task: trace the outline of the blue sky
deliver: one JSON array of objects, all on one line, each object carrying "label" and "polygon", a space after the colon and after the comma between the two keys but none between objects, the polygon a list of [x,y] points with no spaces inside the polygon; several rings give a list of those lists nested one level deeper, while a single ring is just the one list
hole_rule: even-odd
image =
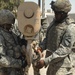
[{"label": "blue sky", "polygon": [[[74,13],[75,13],[75,0],[70,0],[72,7],[71,11],[69,12]],[[49,5],[52,0],[45,0],[45,7],[47,9],[45,10],[50,9],[50,5]],[[24,0],[27,1],[32,1],[38,3],[38,0]],[[43,0],[41,0],[41,1],[42,1]],[[55,1],[56,0],[54,0],[54,1]]]}]

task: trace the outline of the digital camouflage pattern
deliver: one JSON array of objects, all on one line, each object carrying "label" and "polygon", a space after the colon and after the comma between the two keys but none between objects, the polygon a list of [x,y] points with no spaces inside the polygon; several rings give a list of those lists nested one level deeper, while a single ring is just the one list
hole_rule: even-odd
[{"label": "digital camouflage pattern", "polygon": [[35,52],[35,48],[36,50],[39,44],[40,43],[41,43],[44,38],[45,38],[48,25],[48,21],[46,17],[44,18],[42,18],[41,21],[41,27],[39,32],[35,37],[35,38],[32,43],[31,45],[32,45],[33,56],[33,60],[32,63],[34,71],[34,75],[40,75],[40,70],[39,69],[34,66],[36,66],[38,61],[41,59],[42,55],[38,53]]},{"label": "digital camouflage pattern", "polygon": [[65,11],[63,12],[68,13],[71,9],[71,4],[69,0],[57,0],[54,2],[53,0],[51,3],[51,8],[55,11]]},{"label": "digital camouflage pattern", "polygon": [[11,25],[14,24],[14,20],[15,18],[13,14],[8,10],[3,9],[5,10],[0,10],[0,75],[23,75],[24,74],[23,69],[25,66],[25,57],[22,52],[23,52],[21,46],[21,44],[18,37],[13,33],[12,32],[10,27],[8,31],[6,28],[3,27],[3,26],[11,24]]},{"label": "digital camouflage pattern", "polygon": [[[13,70],[13,72],[18,72],[19,73],[20,72],[21,75],[22,75],[21,72],[23,73],[23,69],[22,69],[23,63],[25,60],[21,52],[22,49],[21,48],[19,44],[17,41],[18,41],[17,38],[13,33],[9,33],[5,31],[2,28],[0,28],[0,70],[4,71],[4,69],[6,70],[7,72],[9,72],[9,75],[10,75]],[[11,71],[8,70],[8,69],[11,69]],[[14,74],[14,75],[18,75],[18,74]],[[20,71],[22,71],[20,72]],[[5,68],[4,68],[5,67]]]},{"label": "digital camouflage pattern", "polygon": [[4,10],[3,8],[0,12],[0,25],[5,24],[13,24],[15,20],[15,18],[13,14],[8,10]]},{"label": "digital camouflage pattern", "polygon": [[48,67],[47,75],[60,75],[61,72],[61,75],[72,75],[70,74],[75,75],[74,73],[75,69],[74,71],[75,65],[75,49],[74,45],[75,41],[75,24],[74,20],[73,20],[68,17],[67,16],[66,20],[62,21],[64,22],[59,23],[55,21],[55,18],[53,21],[49,27],[48,26],[46,37],[42,43],[41,42],[40,47],[44,50],[45,50],[49,51],[51,55],[46,58],[45,58],[44,62],[45,60],[45,65],[48,65],[49,63],[49,69]]},{"label": "digital camouflage pattern", "polygon": [[37,68],[36,67],[38,61],[40,60],[41,56],[40,54],[36,53],[35,49],[36,50],[37,49],[39,42],[39,35],[38,35],[34,38],[36,38],[32,43],[31,45],[32,49],[32,55],[33,53],[32,60],[32,64],[34,72],[34,75],[40,75],[40,70]]}]

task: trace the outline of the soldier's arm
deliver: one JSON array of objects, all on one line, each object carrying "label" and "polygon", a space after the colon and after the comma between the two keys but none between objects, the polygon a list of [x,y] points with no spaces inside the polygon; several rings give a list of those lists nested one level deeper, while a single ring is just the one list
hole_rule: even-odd
[{"label": "soldier's arm", "polygon": [[[47,39],[48,32],[50,28],[52,25],[50,23],[50,25],[47,29],[45,38],[43,40],[39,45],[39,46],[42,50],[46,50],[46,47],[47,43],[46,45]],[[50,50],[49,49],[49,51],[50,51]]]},{"label": "soldier's arm", "polygon": [[71,27],[69,26],[67,30],[66,31],[66,32],[63,37],[62,41],[58,49],[50,56],[46,58],[45,59],[44,61],[46,66],[47,65],[50,63],[52,63],[50,64],[60,61],[70,54],[71,52],[72,47],[75,41],[75,33],[74,35],[75,31],[75,27]]},{"label": "soldier's arm", "polygon": [[6,48],[4,40],[4,39],[0,34],[0,66],[5,67],[13,67],[18,68],[22,66],[22,61],[19,59],[15,59],[6,55]]},{"label": "soldier's arm", "polygon": [[44,39],[39,45],[39,47],[43,50],[47,49],[46,48],[46,38],[44,38]]}]

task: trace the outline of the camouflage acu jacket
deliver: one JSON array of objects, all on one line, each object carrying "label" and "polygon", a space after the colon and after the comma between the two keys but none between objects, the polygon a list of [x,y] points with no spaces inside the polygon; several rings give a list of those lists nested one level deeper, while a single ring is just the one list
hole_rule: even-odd
[{"label": "camouflage acu jacket", "polygon": [[9,67],[18,68],[22,68],[20,67],[24,64],[22,64],[22,59],[21,58],[22,56],[21,51],[22,49],[18,42],[17,37],[16,35],[11,32],[5,31],[4,29],[0,28],[0,67]]},{"label": "camouflage acu jacket", "polygon": [[57,66],[64,67],[70,67],[75,66],[75,49],[72,49],[74,45],[75,41],[75,27],[74,20],[72,20],[67,17],[65,20],[60,23],[55,22],[55,20],[53,20],[53,21],[48,28],[47,31],[46,37],[40,45],[40,46],[43,50],[47,50],[51,52],[52,54],[48,57],[44,59],[46,60],[44,60],[46,65],[51,64],[53,64]]}]

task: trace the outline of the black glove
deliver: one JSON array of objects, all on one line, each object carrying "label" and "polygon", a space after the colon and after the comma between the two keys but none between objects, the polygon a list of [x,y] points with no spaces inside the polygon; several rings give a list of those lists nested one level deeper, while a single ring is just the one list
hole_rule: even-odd
[{"label": "black glove", "polygon": [[22,67],[24,68],[28,65],[27,62],[25,55],[24,57],[21,57],[22,63]]}]

